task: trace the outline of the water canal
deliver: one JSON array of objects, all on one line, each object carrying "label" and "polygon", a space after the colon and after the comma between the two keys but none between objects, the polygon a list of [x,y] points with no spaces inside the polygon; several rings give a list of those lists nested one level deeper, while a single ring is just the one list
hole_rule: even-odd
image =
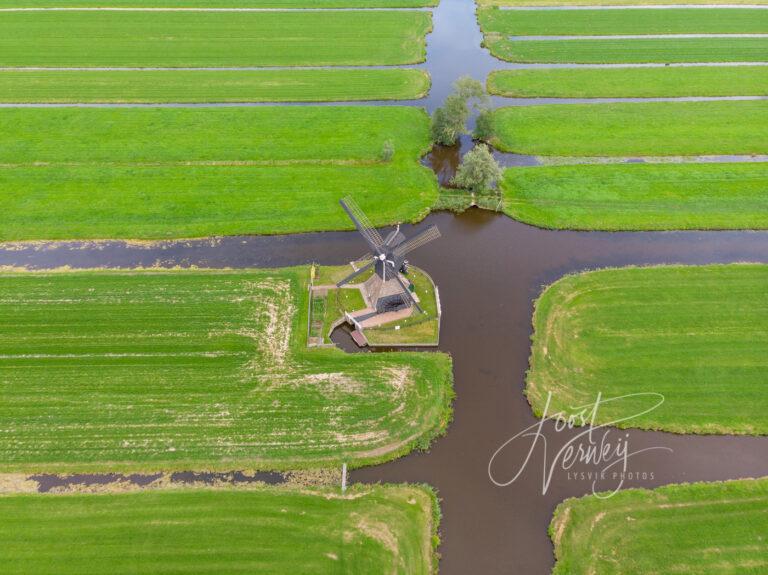
[{"label": "water canal", "polygon": [[[561,471],[554,474],[548,492],[542,496],[543,452],[538,449],[519,480],[506,487],[497,487],[487,475],[490,458],[505,441],[536,422],[522,391],[530,346],[532,302],[543,286],[567,273],[609,266],[750,261],[768,263],[768,232],[684,232],[646,233],[560,232],[541,230],[486,211],[471,210],[459,216],[443,213],[431,215],[415,229],[437,223],[444,237],[418,250],[413,263],[428,269],[440,288],[444,312],[440,348],[453,356],[456,389],[455,418],[446,436],[438,440],[429,452],[413,454],[397,461],[352,472],[353,482],[426,482],[439,489],[443,512],[440,574],[548,574],[554,560],[546,529],[553,509],[563,498],[589,493],[592,483]],[[0,264],[43,268],[67,264],[76,267],[190,266],[215,267],[285,266],[309,263],[337,264],[361,255],[358,233],[336,232],[272,237],[241,237],[141,245],[113,242],[96,246],[71,243],[44,244],[0,250]],[[667,447],[674,451],[655,450],[633,457],[631,470],[646,476],[626,482],[626,487],[768,475],[768,438],[689,435],[631,431],[627,440],[634,451],[651,447]],[[496,480],[509,478],[525,459],[530,444],[518,441],[501,452],[493,469]],[[555,433],[548,425],[549,457],[573,434]],[[626,432],[613,432],[614,439]]]},{"label": "water canal", "polygon": [[[489,463],[494,453],[516,434],[536,423],[523,393],[530,346],[532,305],[543,286],[568,273],[609,266],[673,263],[695,264],[750,261],[768,263],[768,232],[715,232],[617,233],[550,231],[530,227],[494,213],[472,210],[458,216],[446,213],[433,214],[414,229],[437,223],[443,238],[417,251],[413,263],[428,270],[439,286],[444,313],[440,348],[453,356],[456,393],[455,418],[448,431],[428,453],[416,453],[391,463],[353,471],[353,482],[427,482],[438,489],[442,502],[441,575],[504,574],[545,575],[555,562],[546,528],[556,505],[565,498],[590,493],[593,480],[578,473],[595,472],[597,467],[554,471],[546,493],[542,493],[544,450],[537,448],[518,480],[502,488],[489,478]],[[68,242],[0,245],[0,264],[43,268],[67,265],[75,268],[155,266],[246,267],[275,267],[310,263],[339,264],[359,256],[364,251],[358,233],[335,232],[267,237],[234,237],[148,244]],[[685,436],[666,433],[613,430],[612,442],[620,437],[635,451],[649,449],[631,459],[632,478],[625,481],[624,487],[650,487],[677,482],[706,481],[768,475],[768,438],[717,436]],[[446,96],[454,79],[466,74],[482,79],[492,70],[506,67],[482,49],[472,0],[443,0],[434,13],[434,30],[429,38],[427,67],[432,75],[433,87],[430,97],[416,104],[432,109]],[[510,478],[524,464],[530,445],[523,440],[511,443],[496,457],[491,471],[499,484]],[[458,161],[459,149],[442,149],[429,160],[447,177]],[[579,432],[558,432],[546,424],[548,463],[559,447]],[[599,486],[610,489],[616,481],[611,476]],[[249,476],[232,475],[231,480],[249,480]],[[46,485],[55,486],[57,479],[48,477]]]}]

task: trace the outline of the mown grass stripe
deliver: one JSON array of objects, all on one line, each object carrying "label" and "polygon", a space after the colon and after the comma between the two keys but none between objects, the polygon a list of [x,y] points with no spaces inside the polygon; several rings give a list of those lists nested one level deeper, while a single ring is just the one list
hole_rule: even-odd
[{"label": "mown grass stripe", "polygon": [[0,0],[0,7],[17,8],[75,8],[90,7],[101,8],[107,6],[115,8],[120,7],[149,8],[162,7],[177,8],[189,7],[207,8],[211,7],[222,8],[289,8],[293,9],[302,8],[403,8],[433,6],[437,5],[437,0],[214,0],[82,0]]},{"label": "mown grass stripe", "polygon": [[760,33],[724,33],[726,34],[712,33],[699,34],[697,33],[677,33],[673,34],[625,34],[593,35],[589,34],[577,35],[514,35],[506,37],[513,42],[526,41],[546,41],[550,40],[557,41],[584,40],[629,40],[662,39],[691,39],[732,38],[767,38],[768,34]]},{"label": "mown grass stripe", "polygon": [[730,67],[692,66],[687,67],[639,68],[507,70],[490,73],[487,82],[489,91],[494,94],[512,97],[608,98],[625,97],[750,96],[768,96],[768,66],[736,66]]},{"label": "mown grass stripe", "polygon": [[535,106],[529,107],[508,107],[495,110],[493,118],[496,137],[493,143],[501,150],[525,154],[550,156],[688,156],[715,154],[763,154],[768,152],[768,101],[737,101],[731,102],[687,102],[637,103]]},{"label": "mown grass stripe", "polygon": [[187,71],[0,71],[0,102],[13,103],[147,103],[244,102],[305,102],[416,99],[426,96],[430,82],[429,75],[420,69],[398,69],[356,70],[343,70]]},{"label": "mown grass stripe", "polygon": [[452,394],[450,358],[438,353],[370,354],[353,358],[336,349],[306,349],[307,268],[279,270],[136,272],[98,271],[0,274],[0,386],[4,400],[0,406],[0,470],[11,472],[50,472],[206,469],[284,469],[327,466],[348,462],[353,466],[387,460],[426,444],[447,425]]},{"label": "mown grass stripe", "polygon": [[[768,266],[753,264],[701,266],[671,266],[601,270],[564,277],[546,289],[536,303],[531,365],[526,382],[526,394],[536,413],[542,414],[548,394],[552,394],[549,414],[562,410],[567,413],[581,405],[594,403],[599,392],[603,398],[623,398],[601,406],[595,420],[601,425],[619,421],[618,426],[692,433],[765,435],[768,431],[766,388],[768,368]],[[659,400],[642,393],[661,394],[664,404],[641,416]]]},{"label": "mown grass stripe", "polygon": [[711,164],[635,164],[589,165],[516,168],[506,170],[502,184],[505,213],[518,220],[545,228],[592,230],[749,229],[768,229],[768,163]]},{"label": "mown grass stripe", "polygon": [[698,10],[694,9],[675,9],[591,10],[587,9],[554,11],[526,10],[507,11],[490,8],[481,8],[477,14],[484,33],[514,36],[628,35],[645,34],[717,34],[768,33],[768,11],[761,9],[740,9],[714,8]]},{"label": "mown grass stripe", "polygon": [[0,163],[37,165],[41,162],[55,164],[70,162],[113,163],[140,163],[229,162],[332,161],[367,162],[380,160],[381,144],[389,138],[394,140],[396,154],[402,157],[414,157],[427,147],[426,115],[422,110],[405,107],[328,106],[284,107],[265,107],[207,109],[184,108],[176,109],[137,108],[119,109],[5,109],[0,111]]},{"label": "mown grass stripe", "polygon": [[431,26],[431,14],[427,12],[377,11],[228,13],[222,12],[142,12],[66,11],[68,12],[5,13],[0,21],[0,66],[22,67],[27,66],[73,66],[184,67],[409,64],[422,61],[425,56],[425,35]]},{"label": "mown grass stripe", "polygon": [[[428,117],[422,109],[402,107],[269,107],[194,109],[0,109],[0,205],[5,215],[0,226],[0,240],[142,238],[162,238],[347,229],[352,225],[337,203],[341,197],[351,193],[379,225],[422,218],[434,202],[438,191],[434,175],[416,161],[429,147]],[[394,156],[386,162],[381,154],[388,141],[394,149]]]},{"label": "mown grass stripe", "polygon": [[[706,7],[716,6],[724,4],[723,0],[644,0],[641,5],[637,0],[478,0],[478,6],[522,7],[565,7],[569,8],[594,6],[599,7],[636,7],[645,8],[652,6],[684,5],[692,10],[699,6]],[[768,0],[728,0],[727,6],[748,6],[752,5],[761,6],[768,5]]]},{"label": "mown grass stripe", "polygon": [[648,63],[761,62],[768,61],[768,38],[717,38],[617,40],[613,39],[598,40],[538,41],[516,42],[503,37],[490,35],[486,37],[484,42],[494,56],[507,61],[523,63],[561,63],[590,64],[613,63]]},{"label": "mown grass stripe", "polygon": [[768,501],[768,478],[713,483],[702,483],[667,486],[652,490],[636,489],[622,491],[608,498],[591,496],[566,500],[556,509],[549,531],[555,545],[556,564],[552,575],[601,575],[627,573],[680,572],[700,573],[761,572],[767,567],[768,546],[763,535],[768,527],[768,515],[764,512]]},{"label": "mown grass stripe", "polygon": [[378,486],[353,489],[346,498],[328,490],[274,488],[244,489],[156,489],[127,493],[46,495],[32,494],[0,496],[0,535],[6,574],[90,575],[108,571],[141,574],[202,573],[386,573],[428,575],[433,573],[432,533],[436,530],[437,504],[433,494],[424,488],[407,486]]}]

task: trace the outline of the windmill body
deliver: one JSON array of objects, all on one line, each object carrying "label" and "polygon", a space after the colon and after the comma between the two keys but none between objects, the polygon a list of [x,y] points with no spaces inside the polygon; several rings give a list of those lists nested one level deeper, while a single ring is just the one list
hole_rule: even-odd
[{"label": "windmill body", "polygon": [[408,308],[414,308],[423,313],[406,275],[408,262],[405,257],[409,252],[441,236],[436,226],[432,226],[409,239],[397,228],[384,238],[376,230],[362,211],[351,198],[344,198],[340,203],[347,213],[366,242],[370,251],[364,258],[366,263],[338,283],[336,287],[341,287],[372,270],[370,277],[364,281],[362,291],[371,314],[382,314],[399,311]]}]

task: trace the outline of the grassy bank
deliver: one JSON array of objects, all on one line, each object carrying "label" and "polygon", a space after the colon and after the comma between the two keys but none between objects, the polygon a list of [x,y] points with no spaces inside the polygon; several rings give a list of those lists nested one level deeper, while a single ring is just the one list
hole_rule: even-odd
[{"label": "grassy bank", "polygon": [[432,574],[436,566],[431,542],[437,505],[431,492],[418,486],[394,486],[356,487],[343,497],[336,490],[300,490],[280,488],[240,489],[161,489],[124,493],[42,495],[34,494],[0,496],[0,534],[6,574],[81,575],[105,573],[159,574],[252,573]]},{"label": "grassy bank", "polygon": [[206,469],[286,469],[349,464],[356,466],[389,460],[427,444],[448,425],[451,397],[451,359],[440,353],[346,354],[337,349],[306,349],[308,269],[296,268],[270,271],[101,271],[37,273],[4,272],[0,277],[0,379],[3,389],[0,472],[50,472]]},{"label": "grassy bank", "polygon": [[646,68],[570,69],[509,70],[492,72],[488,77],[487,86],[490,93],[504,96],[528,98],[536,97],[579,98],[720,96],[759,96],[768,95],[768,66],[745,66],[723,67],[701,66],[695,67]]},{"label": "grassy bank", "polygon": [[768,478],[715,483],[702,483],[666,486],[653,490],[626,490],[604,500],[593,496],[567,500],[558,506],[550,527],[550,534],[554,543],[557,562],[552,575],[612,575],[644,573],[684,573],[711,574],[763,572],[767,566],[768,547],[764,535],[768,527]]},{"label": "grassy bank", "polygon": [[76,11],[72,12],[8,12],[0,20],[0,37],[5,38],[0,56],[0,66],[68,66],[89,67],[152,66],[175,67],[336,65],[401,64],[420,62],[425,58],[425,35],[431,26],[431,15],[426,12],[368,11],[332,12],[141,12]]},{"label": "grassy bank", "polygon": [[[4,216],[0,229],[1,240],[194,237],[230,234],[282,233],[330,229],[350,229],[352,224],[338,205],[338,199],[350,192],[378,225],[423,218],[438,194],[434,175],[416,161],[429,147],[428,117],[423,110],[401,107],[260,107],[256,108],[196,109],[7,109],[0,112],[0,179],[4,191],[0,203]],[[391,161],[382,161],[382,149],[389,140],[396,150]]]},{"label": "grassy bank", "polygon": [[629,39],[513,41],[499,35],[486,35],[484,42],[494,56],[507,61],[525,63],[580,63],[589,64],[612,63],[638,63],[669,62],[673,63],[724,62],[763,62],[768,52],[768,38],[695,38],[673,39]]},{"label": "grassy bank", "polygon": [[764,9],[729,9],[710,8],[698,10],[687,8],[683,9],[579,10],[546,11],[538,10],[502,10],[495,8],[481,8],[478,12],[478,18],[483,31],[508,36],[571,35],[682,34],[694,33],[702,34],[767,33],[768,29],[768,20]]},{"label": "grassy bank", "polygon": [[414,69],[378,69],[298,70],[241,71],[40,71],[0,71],[0,102],[25,103],[85,103],[240,102],[273,102],[294,101],[309,102],[332,101],[413,99],[424,97],[429,90],[430,80],[426,72]]},{"label": "grassy bank", "polygon": [[745,229],[768,229],[768,163],[715,163],[710,164],[618,164],[561,166],[507,169],[501,184],[504,194],[504,211],[515,219],[544,228],[591,230]]},{"label": "grassy bank", "polygon": [[[676,266],[603,270],[565,277],[546,289],[536,303],[532,352],[525,393],[537,414],[542,414],[548,392],[553,392],[550,413],[592,403],[600,392],[604,398],[622,398],[600,407],[596,422],[605,424],[617,421],[619,426],[689,433],[744,434],[768,434],[768,401],[765,391],[768,380],[768,290],[768,265]],[[659,398],[626,394],[659,393],[666,399],[661,406],[643,415]]]},{"label": "grassy bank", "polygon": [[768,101],[742,101],[738,102],[674,102],[591,105],[561,105],[501,108],[496,111],[493,117],[497,136],[493,143],[499,149],[516,153],[549,156],[658,156],[724,154],[768,154]]}]

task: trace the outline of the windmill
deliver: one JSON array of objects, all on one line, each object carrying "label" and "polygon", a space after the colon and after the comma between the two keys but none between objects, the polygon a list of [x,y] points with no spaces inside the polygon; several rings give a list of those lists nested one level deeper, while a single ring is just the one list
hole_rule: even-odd
[{"label": "windmill", "polygon": [[410,286],[402,276],[407,270],[406,254],[439,237],[440,233],[436,226],[432,226],[408,240],[398,227],[384,239],[372,225],[364,213],[351,198],[347,197],[340,201],[342,206],[368,245],[370,252],[360,259],[370,259],[369,262],[336,284],[338,288],[348,283],[373,268],[375,273],[362,285],[369,304],[377,313],[385,313],[413,306],[424,313],[411,291]]}]

